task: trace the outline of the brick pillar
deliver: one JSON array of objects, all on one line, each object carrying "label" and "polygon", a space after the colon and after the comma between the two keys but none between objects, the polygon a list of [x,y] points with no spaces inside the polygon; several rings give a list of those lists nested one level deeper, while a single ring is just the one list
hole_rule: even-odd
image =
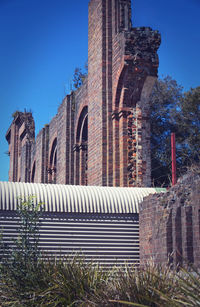
[{"label": "brick pillar", "polygon": [[74,150],[73,152],[74,144],[74,115],[75,113],[73,103],[73,99],[74,99],[73,95],[67,97],[67,103],[70,104],[70,110],[69,119],[70,123],[69,138],[69,142],[68,146],[69,150],[69,184],[74,184],[75,180],[74,175]]},{"label": "brick pillar", "polygon": [[200,201],[198,196],[198,200],[199,204],[196,203],[196,206],[193,207],[193,234],[194,254],[194,262],[196,266],[200,267]]},{"label": "brick pillar", "polygon": [[[25,166],[26,164],[25,169],[25,182],[30,182],[31,180],[30,175],[31,177],[31,144],[30,142],[26,142],[25,147]],[[22,175],[22,172],[21,173]]]},{"label": "brick pillar", "polygon": [[14,182],[18,180],[18,155],[19,145],[18,130],[19,130],[17,125],[15,123],[11,128],[11,142],[12,146],[10,152],[10,166],[9,177],[9,181],[13,181]]},{"label": "brick pillar", "polygon": [[166,238],[167,252],[165,260],[164,258],[163,261],[163,262],[167,262],[168,259],[169,264],[173,263],[173,243],[172,226],[172,209],[167,209],[169,210],[169,214],[168,219],[166,225]]},{"label": "brick pillar", "polygon": [[88,184],[113,186],[113,131],[112,116],[113,102],[113,83],[116,79],[116,70],[113,74],[113,61],[118,62],[122,60],[120,51],[121,49],[120,41],[113,49],[113,43],[116,39],[115,34],[121,31],[129,30],[131,25],[130,19],[131,13],[130,9],[131,5],[130,0],[118,0],[114,1],[110,0],[91,0],[89,6],[89,31],[88,64],[88,125],[89,129],[88,140]]},{"label": "brick pillar", "polygon": [[106,157],[107,145],[106,122],[106,78],[105,80],[106,72],[106,24],[105,20],[106,14],[106,7],[105,7],[107,0],[91,0],[89,4],[89,30],[88,53],[88,128],[88,181],[88,185],[106,185],[106,176],[107,162]]},{"label": "brick pillar", "polygon": [[183,248],[185,251],[186,255],[186,259],[188,263],[194,263],[193,244],[193,216],[192,207],[190,206],[184,208],[185,214],[185,225],[186,223],[185,232],[185,241],[184,239],[185,246],[183,246]]},{"label": "brick pillar", "polygon": [[80,182],[80,171],[79,167],[80,163],[80,152],[79,145],[77,144],[75,144],[73,149],[74,153],[74,183],[75,185],[79,185],[80,184],[79,180]]},{"label": "brick pillar", "polygon": [[123,110],[122,109],[119,113],[119,149],[120,167],[120,186],[122,186],[126,187],[127,185],[127,164],[128,160],[127,149],[128,144],[127,142],[128,138],[127,129],[127,111]]},{"label": "brick pillar", "polygon": [[79,170],[80,178],[79,182],[80,180],[80,185],[87,185],[87,172],[86,168],[87,158],[87,144],[81,144],[79,147],[80,155],[79,153],[80,159],[79,165],[80,163]]},{"label": "brick pillar", "polygon": [[193,249],[194,251],[193,244],[194,240],[193,239],[193,216],[192,207],[190,206],[186,207],[182,207],[182,220],[181,218],[182,226],[182,242],[183,258],[183,262],[187,264],[190,263],[194,263],[194,254]]},{"label": "brick pillar", "polygon": [[151,195],[149,196],[150,200],[151,201],[142,201],[144,202],[140,204],[139,213],[140,211],[139,220],[139,233],[140,253],[140,264],[144,264],[149,261],[154,254],[153,241],[153,236],[152,219],[155,219],[155,204]]},{"label": "brick pillar", "polygon": [[44,183],[48,183],[49,180],[48,179],[49,176],[48,171],[48,167],[49,163],[48,159],[49,149],[49,125],[45,125],[45,126],[42,130],[42,138],[41,155],[41,182]]},{"label": "brick pillar", "polygon": [[137,106],[135,111],[136,113],[136,118],[137,122],[136,127],[137,127],[136,136],[136,145],[137,149],[136,154],[136,185],[138,186],[142,186],[143,180],[143,170],[142,168],[143,164],[142,145],[142,110],[139,108]]},{"label": "brick pillar", "polygon": [[181,224],[182,208],[180,207],[176,208],[174,208],[173,213],[172,219],[173,227],[173,236],[174,240],[173,242],[174,260],[174,264],[175,266],[179,265],[181,266],[183,261],[183,257],[182,240],[182,222]]},{"label": "brick pillar", "polygon": [[116,186],[120,186],[120,170],[119,153],[119,117],[118,113],[113,113],[112,117],[113,121],[113,185]]},{"label": "brick pillar", "polygon": [[142,113],[140,108],[137,107],[130,110],[128,117],[128,186],[142,186],[143,184],[143,157],[142,148],[143,150],[142,141]]},{"label": "brick pillar", "polygon": [[66,151],[66,157],[63,156],[62,159],[64,161],[63,166],[67,166],[65,168],[66,175],[65,176],[65,184],[69,184],[70,169],[69,165],[70,157],[70,130],[72,130],[75,128],[71,126],[70,117],[71,105],[70,100],[67,95],[66,106],[66,114],[67,112],[66,121],[66,141],[65,145]]},{"label": "brick pillar", "polygon": [[69,112],[70,114],[70,103],[68,103],[68,95],[63,101],[58,110],[57,115],[57,145],[58,150],[57,155],[58,153],[57,166],[57,183],[64,184],[69,184],[69,150],[70,152],[69,143],[70,143],[69,138],[69,132],[70,128],[74,129],[70,127]]},{"label": "brick pillar", "polygon": [[112,31],[113,33],[112,26],[112,1],[110,0],[107,2],[106,13],[106,63],[107,67],[106,72],[106,97],[107,119],[107,172],[107,186],[112,186],[113,184],[113,139],[112,118]]}]

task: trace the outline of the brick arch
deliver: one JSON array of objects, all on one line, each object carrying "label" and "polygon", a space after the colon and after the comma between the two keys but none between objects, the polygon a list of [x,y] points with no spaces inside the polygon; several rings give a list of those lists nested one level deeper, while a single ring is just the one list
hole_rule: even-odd
[{"label": "brick arch", "polygon": [[[76,132],[76,143],[80,143],[82,141],[83,135],[84,130],[83,132],[83,130],[87,120],[88,116],[88,106],[84,106],[82,109],[80,114],[79,115],[77,123]],[[87,141],[87,138],[84,140]]]},{"label": "brick arch", "polygon": [[49,164],[48,171],[48,182],[51,183],[56,183],[56,179],[57,163],[57,138],[56,136],[53,140],[51,145],[50,148]]},{"label": "brick arch", "polygon": [[152,83],[148,80],[151,79],[157,79],[154,77],[148,76],[148,69],[140,64],[139,63],[135,64],[134,62],[128,62],[128,60],[126,64],[126,61],[121,67],[118,74],[119,76],[116,88],[116,90],[114,98],[114,107],[115,113],[118,109],[127,108],[131,108],[135,107],[138,102],[142,99],[142,94],[143,96],[145,92],[144,88],[149,87],[149,83]]},{"label": "brick arch", "polygon": [[158,77],[152,76],[147,76],[145,79],[142,89],[141,94],[140,101],[141,107],[144,106],[149,105],[149,101],[151,93],[152,93],[153,87],[157,78]]},{"label": "brick arch", "polygon": [[[148,100],[155,77],[147,76],[147,71],[141,67],[136,63],[126,60],[119,70],[119,76],[114,99],[112,119],[113,131],[113,146],[114,158],[113,171],[114,185],[119,186],[141,186],[142,182],[145,182],[145,184],[150,185],[150,162],[147,156],[146,152],[149,152],[149,146],[150,142],[148,138],[150,133],[148,114],[149,113]],[[142,159],[137,159],[136,151],[141,158]]]},{"label": "brick arch", "polygon": [[74,149],[74,154],[75,154],[74,158],[75,162],[75,183],[79,185],[87,185],[87,170],[88,150],[88,107],[84,106],[79,114],[79,115],[75,132],[75,141],[76,141]]},{"label": "brick arch", "polygon": [[123,101],[122,97],[123,93],[123,89],[125,81],[127,69],[127,65],[124,65],[124,62],[123,65],[122,65],[118,74],[119,76],[116,88],[116,90],[114,98],[114,108],[115,110],[118,109],[121,104],[123,104],[123,102],[121,101]]}]

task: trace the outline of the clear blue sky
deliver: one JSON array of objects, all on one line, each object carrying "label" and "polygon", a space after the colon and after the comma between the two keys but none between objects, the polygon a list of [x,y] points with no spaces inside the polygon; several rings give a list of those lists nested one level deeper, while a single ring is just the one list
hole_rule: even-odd
[{"label": "clear blue sky", "polygon": [[[0,0],[0,101],[1,105],[0,120],[0,180],[8,181],[9,158],[5,153],[8,149],[5,134],[12,120],[11,114],[17,110],[32,110],[36,126],[36,134],[56,113],[59,105],[64,97],[70,90],[70,85],[75,67],[83,67],[87,59],[87,26],[88,0]],[[162,38],[162,42],[159,52],[160,63],[159,75],[170,75],[186,90],[200,85],[200,0],[132,0],[133,26],[149,26],[160,31]]]}]

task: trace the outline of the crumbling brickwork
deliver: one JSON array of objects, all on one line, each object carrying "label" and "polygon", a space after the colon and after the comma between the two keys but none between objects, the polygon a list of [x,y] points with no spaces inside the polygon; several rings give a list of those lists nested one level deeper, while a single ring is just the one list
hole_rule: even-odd
[{"label": "crumbling brickwork", "polygon": [[171,263],[176,266],[190,263],[195,264],[198,268],[200,265],[200,186],[200,173],[196,172],[190,172],[166,193],[156,194],[148,196],[140,206],[140,255],[141,263],[152,260],[156,263]]},{"label": "crumbling brickwork", "polygon": [[14,182],[18,181],[29,182],[30,180],[31,158],[31,149],[34,142],[35,136],[35,127],[33,118],[31,112],[18,112],[18,111],[13,114],[13,121],[11,125],[6,134],[6,138],[8,142],[9,146],[8,155],[9,153],[10,158],[9,181],[14,181]]},{"label": "crumbling brickwork", "polygon": [[157,76],[158,62],[157,50],[160,44],[160,34],[148,27],[132,28],[131,19],[131,0],[90,0],[89,5],[89,30],[88,53],[88,76],[80,88],[65,97],[52,121],[41,130],[35,140],[32,133],[30,140],[21,141],[22,134],[28,137],[30,133],[26,122],[30,121],[30,126],[34,128],[34,120],[22,112],[14,119],[7,133],[7,139],[10,145],[10,162],[9,181],[18,181],[71,184],[111,186],[151,186],[150,144],[149,107],[149,97],[154,83]]}]

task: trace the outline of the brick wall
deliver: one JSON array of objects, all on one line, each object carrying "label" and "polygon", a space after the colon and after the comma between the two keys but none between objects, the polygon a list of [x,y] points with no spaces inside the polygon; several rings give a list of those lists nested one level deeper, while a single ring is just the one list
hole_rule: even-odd
[{"label": "brick wall", "polygon": [[153,259],[155,263],[172,263],[175,265],[181,265],[185,263],[193,263],[198,266],[200,266],[200,188],[200,176],[198,173],[190,172],[184,177],[174,186],[168,192],[149,196],[144,200],[140,207],[140,258],[142,263]]},{"label": "brick wall", "polygon": [[[73,150],[72,150],[74,143],[74,109],[72,95],[67,95],[58,109],[56,116],[52,119],[50,123],[46,125],[39,133],[36,139],[35,146],[33,147],[31,160],[32,168],[34,161],[36,166],[35,182],[42,182],[46,183],[51,182],[63,184],[73,184],[74,174],[73,163]],[[57,156],[57,160],[56,165],[52,166],[51,157],[55,152],[52,151],[56,151]],[[55,143],[57,144],[55,149]]]}]

